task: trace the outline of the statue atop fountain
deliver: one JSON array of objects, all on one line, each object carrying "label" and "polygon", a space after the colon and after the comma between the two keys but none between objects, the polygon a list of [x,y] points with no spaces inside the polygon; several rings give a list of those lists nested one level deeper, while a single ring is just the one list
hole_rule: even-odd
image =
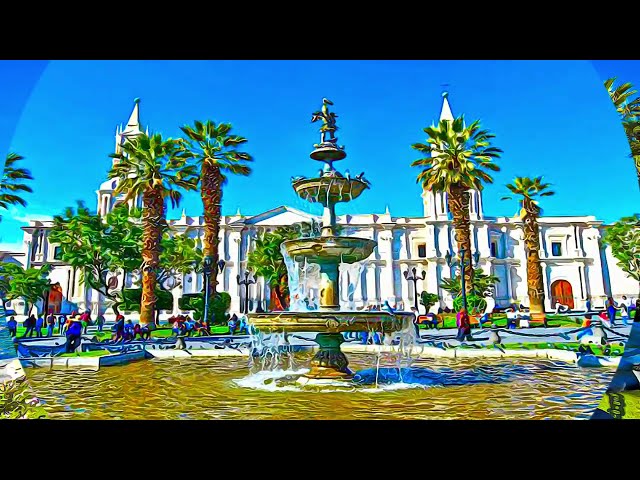
[{"label": "statue atop fountain", "polygon": [[331,167],[334,161],[341,160],[347,156],[343,146],[338,146],[337,142],[338,140],[334,133],[338,130],[336,122],[337,115],[333,112],[329,112],[329,105],[333,105],[333,102],[323,97],[323,104],[321,110],[313,113],[311,123],[322,121],[322,125],[320,128],[321,139],[319,144],[314,145],[315,150],[309,155],[312,159],[325,162]]},{"label": "statue atop fountain", "polygon": [[[369,188],[369,181],[365,179],[363,173],[352,178],[347,169],[343,175],[333,168],[333,162],[347,157],[344,148],[337,145],[336,114],[328,110],[332,102],[325,98],[321,110],[312,113],[312,122],[322,121],[321,134],[321,143],[315,145],[310,157],[326,164],[316,178],[292,177],[292,187],[301,198],[313,203],[320,203],[323,207],[322,227],[318,235],[301,235],[301,238],[283,241],[283,248],[296,265],[313,264],[319,266],[320,278],[320,294],[318,310],[298,312],[251,313],[248,317],[251,324],[261,332],[319,332],[315,340],[321,347],[311,363],[312,369],[305,377],[316,379],[349,378],[352,374],[348,368],[348,360],[339,347],[344,340],[340,331],[374,331],[389,333],[400,330],[411,324],[414,314],[409,312],[361,311],[340,311],[339,268],[341,264],[354,264],[367,259],[373,252],[377,243],[369,239],[336,235],[336,223],[335,204],[342,202],[348,202],[360,196],[363,191]],[[289,278],[298,277],[290,274]]]}]

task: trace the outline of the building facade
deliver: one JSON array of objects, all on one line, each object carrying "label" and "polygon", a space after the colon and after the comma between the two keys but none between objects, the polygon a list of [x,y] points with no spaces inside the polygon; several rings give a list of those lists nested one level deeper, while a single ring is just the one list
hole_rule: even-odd
[{"label": "building facade", "polygon": [[[453,276],[444,256],[456,250],[446,194],[424,191],[422,195],[423,217],[394,217],[391,213],[338,216],[338,222],[343,228],[342,234],[375,240],[377,247],[358,272],[346,267],[341,273],[341,292],[343,305],[357,309],[386,302],[408,310],[414,303],[415,294],[425,291],[437,294],[441,300],[440,306],[452,306],[452,297],[440,288],[441,280]],[[589,297],[595,307],[603,305],[607,297],[638,296],[638,284],[618,267],[610,249],[602,244],[603,223],[592,216],[540,217],[540,242],[547,310],[554,310],[557,301],[576,310],[583,309]],[[522,223],[519,218],[485,216],[481,191],[471,191],[470,211],[473,253],[479,253],[479,268],[498,277],[494,293],[495,305],[504,306],[514,303],[527,305],[526,259]],[[244,303],[245,288],[237,284],[237,274],[244,278],[247,255],[254,247],[258,235],[284,225],[314,220],[319,222],[322,218],[285,206],[256,215],[244,216],[239,213],[223,217],[220,232],[220,256],[226,263],[218,278],[219,289],[230,293],[232,301],[231,310],[238,313]],[[79,274],[61,261],[59,248],[47,240],[52,221],[32,221],[24,230],[24,253],[26,267],[53,264],[52,279],[56,308],[64,309],[67,304],[109,315],[111,311],[100,294],[81,284]],[[200,292],[203,288],[203,275],[193,272],[182,277],[174,287],[174,310],[163,315],[179,313],[177,298],[184,294]],[[203,240],[203,216],[191,217],[183,212],[182,217],[168,222],[175,231]],[[97,211],[103,216],[122,200],[113,195],[118,182],[110,180],[102,183],[97,191]],[[118,152],[123,142],[143,132],[139,116],[139,103],[137,99],[126,128],[116,128],[115,148]],[[261,277],[247,290],[251,306],[268,308],[269,287]],[[405,280],[403,273],[415,267],[418,273],[425,272],[425,280],[418,280],[415,293],[412,283]],[[453,119],[448,100],[445,95],[440,119]],[[134,278],[119,278],[119,286],[131,287]],[[131,202],[140,207],[139,198]],[[349,290],[349,284],[358,286]]]}]

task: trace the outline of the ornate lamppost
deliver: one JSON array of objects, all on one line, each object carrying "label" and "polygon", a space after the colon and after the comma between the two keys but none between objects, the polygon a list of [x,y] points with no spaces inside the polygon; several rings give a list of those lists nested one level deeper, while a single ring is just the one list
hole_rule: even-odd
[{"label": "ornate lamppost", "polygon": [[445,255],[446,262],[449,267],[453,267],[458,266],[460,270],[461,282],[461,292],[463,300],[463,308],[467,311],[467,306],[466,285],[464,271],[467,262],[473,262],[472,265],[475,269],[479,263],[480,255],[477,250],[472,256],[472,259],[465,259],[466,249],[459,249],[459,256],[453,256],[449,250]]},{"label": "ornate lamppost", "polygon": [[418,302],[417,283],[418,280],[425,280],[426,276],[426,273],[423,269],[421,276],[417,276],[417,270],[414,266],[411,270],[411,276],[408,270],[403,272],[404,278],[409,282],[413,282],[414,288],[414,307],[419,314]]},{"label": "ornate lamppost", "polygon": [[203,261],[203,265],[202,270],[204,277],[204,321],[208,323],[209,295],[209,287],[211,274],[213,273],[216,275],[224,269],[226,263],[222,258],[214,265],[212,257],[205,257]]},{"label": "ornate lamppost", "polygon": [[243,281],[238,273],[237,278],[236,276],[238,285],[245,285],[245,294],[244,311],[240,313],[248,313],[249,300],[248,295],[250,285],[256,283],[255,279],[250,279],[251,272],[249,270],[245,270],[244,277]]}]

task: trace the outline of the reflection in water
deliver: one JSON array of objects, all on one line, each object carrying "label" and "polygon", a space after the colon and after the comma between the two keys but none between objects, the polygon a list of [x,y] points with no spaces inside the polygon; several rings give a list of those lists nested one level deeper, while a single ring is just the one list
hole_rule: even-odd
[{"label": "reflection in water", "polygon": [[[95,419],[504,419],[589,418],[600,399],[612,372],[577,367],[548,361],[489,359],[454,359],[422,360],[405,369],[383,368],[375,374],[375,355],[351,355],[351,366],[359,373],[350,384],[324,387],[299,386],[295,381],[306,370],[301,368],[286,372],[251,373],[245,358],[194,358],[186,360],[151,360],[118,367],[103,368],[99,372],[28,370],[28,378],[52,418]],[[309,354],[296,354],[299,366],[308,364]]]}]

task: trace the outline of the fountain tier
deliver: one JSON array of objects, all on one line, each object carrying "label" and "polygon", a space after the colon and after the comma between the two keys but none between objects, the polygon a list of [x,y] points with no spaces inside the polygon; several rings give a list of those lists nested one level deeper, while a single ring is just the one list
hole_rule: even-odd
[{"label": "fountain tier", "polygon": [[294,182],[292,186],[301,198],[312,203],[320,203],[326,207],[329,205],[353,200],[359,197],[364,190],[368,188],[367,184],[360,180],[350,179],[340,176],[330,176],[326,175],[318,178],[304,179]]}]

